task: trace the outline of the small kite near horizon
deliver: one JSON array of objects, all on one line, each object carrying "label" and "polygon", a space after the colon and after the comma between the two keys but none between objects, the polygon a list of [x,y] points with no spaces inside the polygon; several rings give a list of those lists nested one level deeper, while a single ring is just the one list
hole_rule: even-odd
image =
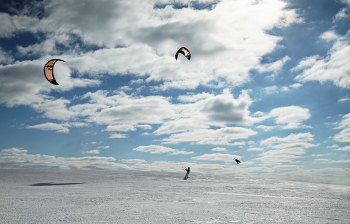
[{"label": "small kite near horizon", "polygon": [[176,61],[178,57],[179,52],[180,53],[182,54],[189,60],[191,59],[191,55],[190,51],[186,48],[185,47],[181,47],[176,53],[175,56]]},{"label": "small kite near horizon", "polygon": [[56,82],[53,71],[54,65],[57,61],[61,61],[65,62],[64,60],[58,59],[52,59],[50,60],[45,64],[44,69],[44,74],[46,78],[51,84],[56,85],[60,85]]}]

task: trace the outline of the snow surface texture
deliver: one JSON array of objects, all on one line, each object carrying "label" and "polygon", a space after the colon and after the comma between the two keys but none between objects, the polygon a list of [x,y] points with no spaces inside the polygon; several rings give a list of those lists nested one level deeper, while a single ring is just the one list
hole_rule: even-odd
[{"label": "snow surface texture", "polygon": [[32,169],[30,170],[0,170],[0,223],[120,223],[209,223],[350,223],[350,186],[271,180],[253,179],[233,177],[197,175],[191,171],[188,180],[183,180],[185,173],[121,171],[41,170]]}]

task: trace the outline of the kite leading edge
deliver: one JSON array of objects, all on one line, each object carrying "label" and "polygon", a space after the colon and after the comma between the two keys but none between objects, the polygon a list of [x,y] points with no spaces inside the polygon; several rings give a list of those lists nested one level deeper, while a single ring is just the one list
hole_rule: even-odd
[{"label": "kite leading edge", "polygon": [[53,71],[54,66],[57,61],[61,61],[65,62],[64,60],[58,59],[52,59],[50,60],[45,64],[44,69],[44,74],[46,78],[51,84],[55,85],[59,85],[55,79]]}]

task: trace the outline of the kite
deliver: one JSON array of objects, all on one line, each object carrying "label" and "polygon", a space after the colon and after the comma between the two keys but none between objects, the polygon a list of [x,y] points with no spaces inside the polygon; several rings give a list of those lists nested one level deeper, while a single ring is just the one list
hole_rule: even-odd
[{"label": "kite", "polygon": [[191,54],[187,48],[183,47],[182,47],[176,52],[175,57],[176,61],[178,57],[179,52],[180,53],[183,54],[189,61],[191,58]]},{"label": "kite", "polygon": [[58,59],[52,59],[50,60],[45,64],[44,69],[44,74],[46,78],[51,84],[56,85],[60,85],[56,82],[53,71],[54,65],[57,61],[61,61],[65,62],[64,60]]}]

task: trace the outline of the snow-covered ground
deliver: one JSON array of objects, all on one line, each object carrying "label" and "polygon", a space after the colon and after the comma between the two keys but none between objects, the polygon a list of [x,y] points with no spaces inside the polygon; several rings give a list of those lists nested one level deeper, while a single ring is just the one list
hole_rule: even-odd
[{"label": "snow-covered ground", "polygon": [[350,186],[273,180],[243,178],[228,176],[208,176],[190,173],[188,181],[182,179],[185,173],[118,171],[44,170],[32,169],[28,170],[0,170],[0,223],[107,223],[165,223],[270,223],[350,223]]}]

